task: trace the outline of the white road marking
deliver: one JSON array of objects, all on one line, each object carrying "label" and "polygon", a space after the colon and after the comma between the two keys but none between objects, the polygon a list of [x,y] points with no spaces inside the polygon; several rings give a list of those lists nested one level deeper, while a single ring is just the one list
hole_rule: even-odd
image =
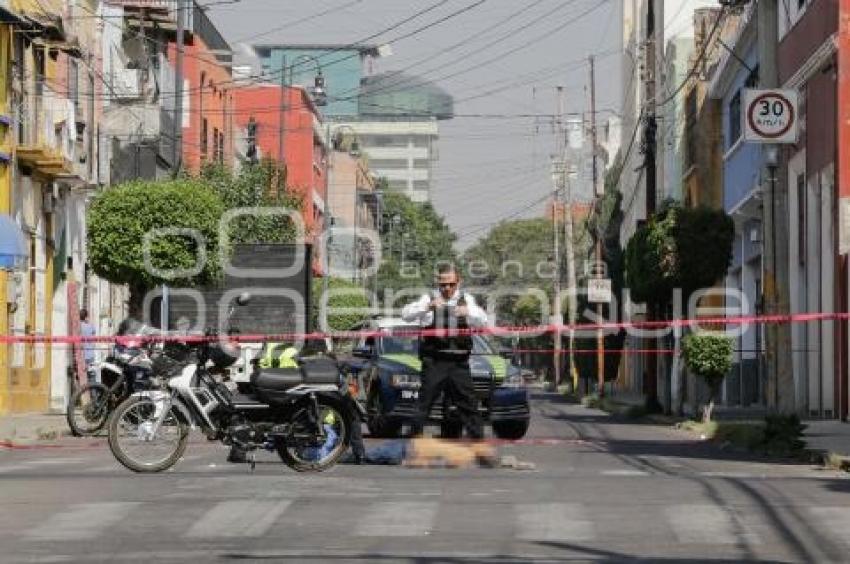
[{"label": "white road marking", "polygon": [[7,466],[0,466],[0,473],[7,473],[16,472],[26,470],[30,467],[23,465],[9,465]]},{"label": "white road marking", "polygon": [[439,502],[417,502],[399,501],[397,502],[382,502],[374,504],[359,521],[355,532],[356,536],[375,537],[419,537],[428,535],[432,528],[439,506]]},{"label": "white road marking", "polygon": [[57,540],[68,541],[92,539],[102,534],[110,526],[125,519],[130,512],[140,504],[136,502],[105,502],[72,505],[67,511],[52,515],[46,522],[27,533],[26,537],[32,540]]},{"label": "white road marking", "polygon": [[271,527],[292,502],[292,500],[264,501],[251,499],[227,501],[219,503],[211,509],[198,521],[190,529],[186,536],[193,538],[214,538],[227,537],[231,538],[254,537],[261,537]]},{"label": "white road marking", "polygon": [[705,477],[713,477],[730,478],[745,479],[764,478],[764,475],[757,475],[750,473],[743,472],[721,471],[706,471],[704,472],[699,472],[699,475]]},{"label": "white road marking", "polygon": [[645,471],[624,469],[614,470],[604,470],[601,474],[605,476],[649,476],[651,473]]},{"label": "white road marking", "polygon": [[673,505],[666,509],[666,516],[679,542],[684,543],[707,544],[736,544],[745,538],[749,544],[760,544],[759,538],[753,533],[735,522],[731,514],[716,505],[702,504]]},{"label": "white road marking", "polygon": [[33,460],[26,463],[29,465],[67,465],[83,463],[89,461],[86,459],[74,458],[68,459],[56,458],[52,458],[46,459]]},{"label": "white road marking", "polygon": [[516,506],[517,537],[524,540],[576,542],[593,540],[595,536],[593,523],[587,519],[583,504],[573,503],[541,503],[537,504],[520,504]]}]

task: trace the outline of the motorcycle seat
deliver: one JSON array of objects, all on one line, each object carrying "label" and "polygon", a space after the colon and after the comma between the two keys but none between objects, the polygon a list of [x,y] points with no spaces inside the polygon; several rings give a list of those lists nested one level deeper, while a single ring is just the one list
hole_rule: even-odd
[{"label": "motorcycle seat", "polygon": [[257,390],[284,391],[304,383],[303,374],[299,368],[263,368],[258,371],[252,383]]}]

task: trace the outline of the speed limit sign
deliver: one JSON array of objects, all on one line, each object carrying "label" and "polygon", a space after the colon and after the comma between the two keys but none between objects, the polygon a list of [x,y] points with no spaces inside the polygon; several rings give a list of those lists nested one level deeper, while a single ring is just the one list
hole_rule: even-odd
[{"label": "speed limit sign", "polygon": [[744,98],[743,127],[745,141],[755,143],[770,143],[779,144],[796,143],[797,139],[798,107],[798,98],[796,90],[744,90]]}]

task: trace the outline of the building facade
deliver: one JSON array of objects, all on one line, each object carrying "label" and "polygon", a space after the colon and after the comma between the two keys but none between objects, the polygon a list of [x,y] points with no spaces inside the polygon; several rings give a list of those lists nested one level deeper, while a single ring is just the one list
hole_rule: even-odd
[{"label": "building facade", "polygon": [[[850,152],[850,141],[845,109],[850,99],[847,80],[850,55],[850,33],[838,24],[850,16],[850,3],[837,0],[805,0],[780,7],[779,79],[782,87],[797,90],[800,101],[800,131],[797,144],[784,147],[779,169],[779,181],[787,196],[789,234],[790,306],[792,313],[821,312],[848,312],[847,255],[846,204],[850,191],[850,173],[846,161]],[[848,413],[847,321],[822,321],[792,325],[791,332],[796,406],[802,415],[814,418],[846,418]]]},{"label": "building facade", "polygon": [[[258,84],[233,89],[233,128],[248,131],[250,123],[255,130],[256,158],[270,158],[276,160],[283,154],[286,171],[286,186],[302,198],[302,214],[308,234],[312,239],[323,227],[326,210],[328,144],[327,139],[327,129],[308,91],[298,87],[287,87],[284,91],[286,95],[282,101],[280,86],[271,84]],[[269,107],[287,109],[280,111],[269,111]]]},{"label": "building facade", "polygon": [[351,121],[335,124],[353,129],[359,138],[363,152],[368,155],[370,170],[380,177],[387,179],[389,189],[405,194],[417,203],[429,201],[435,163],[438,157],[437,146],[439,131],[436,119],[406,119],[377,121],[369,119],[362,121]]}]

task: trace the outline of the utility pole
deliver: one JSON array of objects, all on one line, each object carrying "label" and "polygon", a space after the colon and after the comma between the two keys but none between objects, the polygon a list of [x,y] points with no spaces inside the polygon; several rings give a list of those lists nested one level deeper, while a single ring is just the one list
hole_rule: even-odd
[{"label": "utility pole", "polygon": [[[594,196],[598,202],[602,195],[599,189],[598,179],[597,146],[596,97],[595,72],[595,60],[592,54],[589,58],[590,75],[591,107],[590,117],[591,121],[592,179]],[[597,390],[600,398],[605,397],[605,347],[603,331],[600,327],[597,331]],[[601,279],[604,275],[600,267],[603,261],[602,240],[603,235],[597,222],[595,237],[595,249],[596,277]],[[603,303],[596,303],[597,322],[603,318]]]},{"label": "utility pole", "polygon": [[[177,0],[177,27],[175,73],[174,77],[175,83],[175,107],[173,129],[173,143],[174,149],[172,163],[172,172],[176,177],[182,166],[183,136],[183,120],[184,70],[184,43],[186,10],[192,0]],[[169,326],[169,288],[164,284],[160,287],[162,292],[160,318],[161,331],[166,332]],[[143,19],[142,26],[143,31],[145,27]]]},{"label": "utility pole", "polygon": [[[778,189],[775,176],[777,167],[773,166],[763,177],[763,193],[767,195],[763,209],[764,250],[763,259],[763,279],[765,314],[778,315],[788,314],[790,301],[789,276],[787,199],[784,189]],[[790,324],[772,324],[766,326],[767,402],[770,409],[787,414],[794,413],[796,409],[795,392],[792,369]],[[764,89],[779,87],[777,54],[778,32],[778,0],[760,0],[757,4],[759,64],[759,75],[760,87]],[[776,154],[777,146],[764,145],[765,158],[772,151]]]},{"label": "utility pole", "polygon": [[[657,177],[656,154],[657,147],[656,96],[657,89],[655,81],[657,68],[656,45],[659,34],[656,16],[656,8],[663,3],[652,0],[647,4],[646,25],[647,32],[645,48],[645,74],[643,78],[645,91],[645,101],[647,109],[644,128],[644,167],[646,179],[646,197],[645,204],[647,221],[652,217],[656,210],[657,194]],[[644,391],[649,402],[654,405],[657,401],[657,357],[649,354],[646,359],[646,366],[644,386]],[[647,310],[647,321],[654,321],[657,315],[656,306],[649,304]],[[650,348],[657,348],[656,338],[652,337],[649,341]]]},{"label": "utility pole", "polygon": [[[553,381],[553,390],[556,392],[560,383],[562,338],[561,328],[563,324],[561,286],[561,277],[560,234],[557,220],[560,189],[556,175],[552,175],[555,179],[555,190],[553,194],[553,204],[552,209],[554,256],[555,270],[553,300],[553,318],[555,326],[554,336],[553,365],[554,372]],[[563,175],[561,179],[565,181],[566,177],[565,164],[563,160],[565,152],[565,145],[563,120],[565,103],[563,87],[557,86],[557,93],[556,156],[555,168]]]},{"label": "utility pole", "polygon": [[177,0],[177,19],[176,58],[174,79],[175,83],[175,107],[173,129],[173,139],[174,151],[172,163],[172,170],[175,175],[181,169],[183,137],[183,90],[184,79],[183,75],[184,57],[185,14],[189,0]]},{"label": "utility pole", "polygon": [[[285,165],[284,161],[285,157],[284,146],[287,93],[286,85],[286,57],[283,53],[281,57],[280,78],[280,97],[279,120],[278,167],[282,172]],[[330,139],[327,141],[330,143]]]},{"label": "utility pole", "polygon": [[577,291],[574,240],[574,222],[572,214],[572,193],[570,179],[565,168],[564,182],[565,192],[565,223],[564,227],[567,267],[568,307],[568,320],[570,327],[568,339],[568,360],[566,368],[570,380],[573,384],[573,393],[577,393],[576,384],[574,380],[575,366],[574,360],[575,350],[575,328],[577,309]]}]

